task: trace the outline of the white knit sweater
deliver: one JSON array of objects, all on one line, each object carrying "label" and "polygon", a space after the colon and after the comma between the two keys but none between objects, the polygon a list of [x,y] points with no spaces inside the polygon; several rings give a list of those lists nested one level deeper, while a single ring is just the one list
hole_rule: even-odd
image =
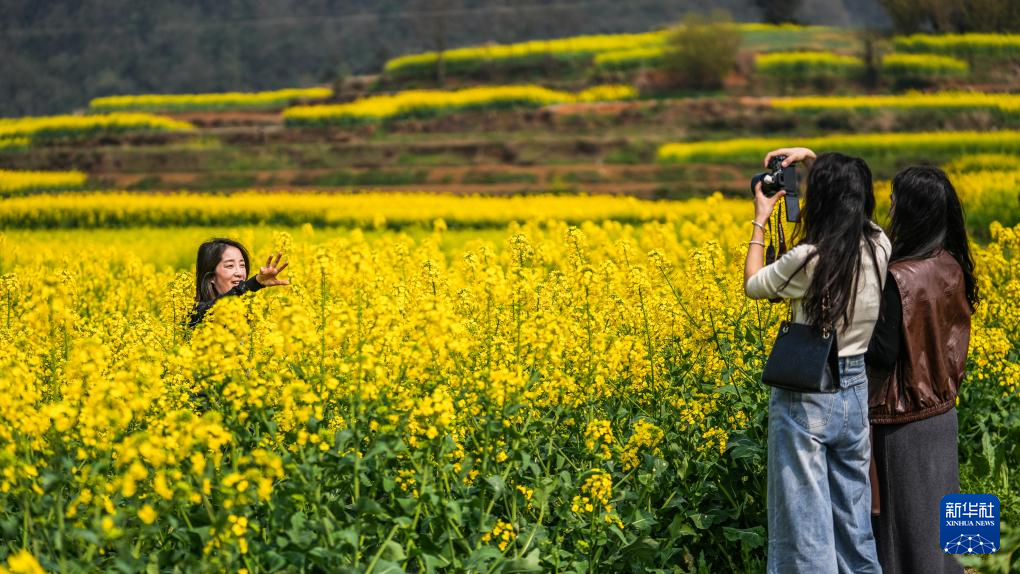
[{"label": "white knit sweater", "polygon": [[[841,319],[838,324],[837,338],[840,356],[860,355],[866,352],[879,312],[882,291],[886,275],[891,245],[887,236],[882,231],[875,242],[875,253],[878,260],[877,274],[870,249],[865,245],[866,237],[861,244],[862,267],[857,290],[853,316],[848,326]],[[805,258],[814,251],[814,245],[802,244],[791,249],[771,265],[767,265],[750,278],[746,287],[747,295],[753,299],[769,299],[781,297],[792,301],[794,322],[804,322],[804,315],[801,303],[809,287],[817,260],[813,260],[801,270],[797,272]]]}]

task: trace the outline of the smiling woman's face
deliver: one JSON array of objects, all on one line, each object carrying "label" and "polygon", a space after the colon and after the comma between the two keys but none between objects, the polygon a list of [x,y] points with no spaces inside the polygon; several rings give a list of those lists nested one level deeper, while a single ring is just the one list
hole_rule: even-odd
[{"label": "smiling woman's face", "polygon": [[217,294],[221,295],[247,279],[247,271],[241,251],[235,247],[229,246],[224,250],[220,261],[215,270],[215,275],[214,284]]}]

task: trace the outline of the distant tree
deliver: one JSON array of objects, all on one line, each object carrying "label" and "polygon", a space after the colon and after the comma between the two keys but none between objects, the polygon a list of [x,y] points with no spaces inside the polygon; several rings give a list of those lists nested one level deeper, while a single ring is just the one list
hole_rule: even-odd
[{"label": "distant tree", "polygon": [[959,17],[966,30],[1005,33],[1010,32],[1015,33],[1020,31],[1020,1],[1014,0],[969,0],[960,2],[959,11]]},{"label": "distant tree", "polygon": [[773,24],[792,23],[798,22],[795,15],[801,6],[802,0],[754,0],[754,2],[761,12],[762,17],[765,22]]},{"label": "distant tree", "polygon": [[416,0],[412,5],[412,9],[421,14],[414,19],[420,37],[431,43],[430,48],[437,53],[435,68],[435,82],[441,86],[445,84],[446,78],[446,63],[444,54],[448,47],[451,17],[455,8],[454,0]]},{"label": "distant tree", "polygon": [[689,13],[679,25],[670,33],[663,55],[664,67],[671,75],[677,86],[690,88],[713,89],[721,87],[725,78],[735,67],[742,36],[728,12],[716,10],[707,17],[697,13]]},{"label": "distant tree", "polygon": [[874,89],[878,87],[880,78],[881,54],[879,48],[884,38],[884,34],[880,31],[872,28],[862,28],[858,30],[857,35],[860,39],[863,46],[862,60],[864,61],[865,67],[862,79],[866,88],[870,89]]},{"label": "distant tree", "polygon": [[891,19],[897,32],[905,34],[927,31],[942,33],[967,32],[1020,32],[1020,3],[1016,0],[879,0]]},{"label": "distant tree", "polygon": [[903,34],[910,34],[915,32],[920,28],[921,23],[925,16],[919,0],[881,0],[881,4],[885,9],[891,20],[896,31]]}]

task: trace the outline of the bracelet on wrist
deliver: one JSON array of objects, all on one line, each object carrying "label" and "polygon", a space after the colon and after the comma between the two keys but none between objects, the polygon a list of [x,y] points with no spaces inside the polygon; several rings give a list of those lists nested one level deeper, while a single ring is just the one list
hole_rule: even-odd
[{"label": "bracelet on wrist", "polygon": [[757,221],[752,219],[751,222],[753,225],[759,228],[764,232],[766,231],[765,226]]},{"label": "bracelet on wrist", "polygon": [[765,244],[764,243],[760,241],[755,241],[753,240],[748,242],[749,246],[752,245],[758,245],[764,248],[765,246]]}]

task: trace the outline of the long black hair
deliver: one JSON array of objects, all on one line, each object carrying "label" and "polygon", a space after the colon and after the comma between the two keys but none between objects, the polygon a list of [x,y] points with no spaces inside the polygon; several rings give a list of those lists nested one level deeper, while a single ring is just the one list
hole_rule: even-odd
[{"label": "long black hair", "polygon": [[805,260],[800,269],[813,260],[817,260],[810,285],[802,303],[808,323],[820,327],[835,325],[842,317],[845,329],[851,323],[863,260],[861,256],[861,241],[865,239],[875,265],[875,274],[881,279],[875,255],[875,240],[882,230],[871,222],[875,207],[875,200],[871,170],[863,159],[838,153],[823,153],[817,157],[808,175],[804,207],[794,231],[793,242],[811,244],[816,248]]},{"label": "long black hair", "polygon": [[954,187],[945,173],[936,166],[917,166],[904,169],[895,176],[892,184],[893,212],[891,228],[892,250],[891,261],[928,258],[943,249],[954,257],[963,271],[968,302],[973,310],[980,298],[974,272],[974,263],[970,252],[962,205]]},{"label": "long black hair", "polygon": [[199,246],[196,263],[196,304],[212,300],[219,295],[214,287],[215,271],[221,260],[224,251],[229,247],[235,247],[240,251],[245,264],[246,273],[250,269],[249,254],[243,245],[234,240],[226,238],[214,238],[206,241]]}]

